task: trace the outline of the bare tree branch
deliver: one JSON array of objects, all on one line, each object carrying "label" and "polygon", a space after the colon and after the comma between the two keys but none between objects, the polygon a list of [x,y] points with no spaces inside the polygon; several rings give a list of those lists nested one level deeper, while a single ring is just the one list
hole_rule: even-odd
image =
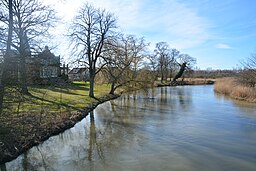
[{"label": "bare tree branch", "polygon": [[[75,62],[78,58],[80,62],[82,58],[85,62],[83,63],[86,64],[89,69],[90,85],[89,97],[94,97],[94,81],[96,74],[107,64],[98,62],[105,56],[102,56],[104,44],[105,44],[107,39],[112,36],[113,32],[116,27],[116,19],[113,14],[109,13],[104,10],[96,9],[91,4],[86,3],[80,10],[75,18],[71,27],[69,36],[71,41],[71,44],[76,51],[74,50]],[[106,60],[101,60],[104,61]]]}]

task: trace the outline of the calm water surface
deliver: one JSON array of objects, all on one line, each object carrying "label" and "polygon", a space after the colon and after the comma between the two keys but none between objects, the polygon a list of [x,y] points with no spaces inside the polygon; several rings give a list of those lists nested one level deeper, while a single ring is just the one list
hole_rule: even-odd
[{"label": "calm water surface", "polygon": [[197,171],[201,170],[214,171],[256,171],[256,105],[248,103],[233,101],[224,97],[214,94],[212,86],[186,86],[184,87],[166,87],[153,89],[146,93],[144,92],[122,97],[118,99],[102,104],[87,117],[72,128],[57,136],[52,137],[41,145],[32,149],[15,160],[6,164],[6,171],[34,170],[37,171],[82,171],[86,170],[95,171],[101,170],[108,171],[119,171],[123,170],[128,171],[165,171],[169,170],[176,171]]}]

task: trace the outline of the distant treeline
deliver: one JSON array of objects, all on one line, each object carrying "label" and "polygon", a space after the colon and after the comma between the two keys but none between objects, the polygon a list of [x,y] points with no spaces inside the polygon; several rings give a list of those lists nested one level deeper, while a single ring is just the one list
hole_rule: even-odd
[{"label": "distant treeline", "polygon": [[238,76],[241,71],[242,70],[193,70],[191,71],[186,73],[185,76],[185,77],[200,78],[211,78],[216,79],[214,78],[230,77]]}]

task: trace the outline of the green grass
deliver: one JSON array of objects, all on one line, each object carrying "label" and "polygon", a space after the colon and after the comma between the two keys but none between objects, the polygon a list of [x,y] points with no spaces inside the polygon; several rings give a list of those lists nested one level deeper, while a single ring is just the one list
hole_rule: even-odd
[{"label": "green grass", "polygon": [[[60,131],[71,126],[78,120],[86,114],[83,112],[77,112],[78,110],[82,110],[92,102],[98,102],[97,99],[89,97],[89,84],[84,82],[74,82],[70,84],[49,86],[32,86],[28,87],[31,95],[22,95],[17,87],[7,87],[5,91],[4,104],[3,111],[0,116],[0,138],[1,142],[4,146],[6,153],[0,153],[0,159],[7,154],[16,155],[15,148],[22,149],[28,146],[32,142],[40,142],[45,135],[50,136],[56,133],[56,129]],[[99,98],[109,93],[110,87],[111,86],[106,84],[100,85],[95,84],[95,97]]]},{"label": "green grass", "polygon": [[[5,99],[5,104],[6,108],[5,111],[9,113],[21,113],[32,112],[32,113],[45,111],[46,109],[50,113],[54,112],[63,111],[68,110],[66,111],[82,109],[87,105],[91,103],[96,101],[96,99],[89,97],[89,83],[81,82],[72,82],[74,83],[63,85],[45,86],[30,86],[29,91],[32,96],[25,96],[20,94],[12,88],[9,88],[8,95]],[[100,85],[95,84],[95,97],[99,97],[103,96],[109,92],[110,86],[106,84]]]}]

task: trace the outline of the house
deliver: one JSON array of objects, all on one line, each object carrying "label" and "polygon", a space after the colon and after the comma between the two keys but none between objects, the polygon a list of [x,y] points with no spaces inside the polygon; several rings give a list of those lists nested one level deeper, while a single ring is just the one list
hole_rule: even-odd
[{"label": "house", "polygon": [[59,76],[60,74],[60,56],[56,56],[52,53],[50,51],[47,46],[46,46],[44,50],[40,53],[38,55],[38,59],[37,59],[40,65],[40,77],[41,79],[48,78],[55,78]]},{"label": "house", "polygon": [[[48,46],[45,46],[45,48],[42,52],[38,53],[33,53],[35,54],[28,53],[29,55],[25,57],[25,64],[27,83],[30,84],[43,84],[58,81],[63,74],[67,73],[68,68],[64,64],[62,68],[61,66],[60,68],[60,56],[56,56],[49,50]],[[12,50],[12,53],[8,60],[8,72],[7,71],[8,75],[11,84],[16,83],[14,82],[18,83],[21,79],[21,66],[22,68],[20,55],[17,50]],[[3,58],[3,56],[5,52],[3,49],[0,54]]]},{"label": "house", "polygon": [[68,76],[69,80],[74,81],[88,81],[89,79],[89,75],[88,68],[73,68],[70,72],[69,70]]}]

